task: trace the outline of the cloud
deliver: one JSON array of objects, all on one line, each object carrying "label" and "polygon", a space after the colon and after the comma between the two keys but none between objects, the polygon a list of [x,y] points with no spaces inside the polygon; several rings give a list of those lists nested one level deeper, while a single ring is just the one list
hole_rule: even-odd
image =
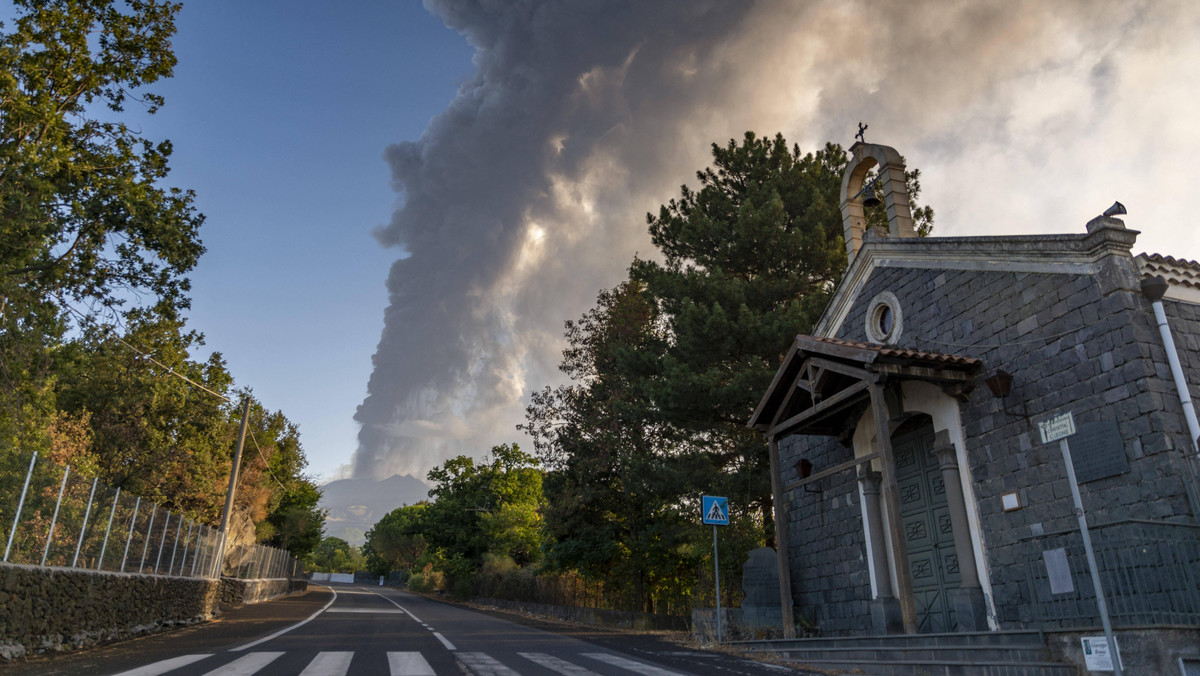
[{"label": "cloud", "polygon": [[354,464],[356,476],[417,473],[458,453],[481,455],[492,445],[516,440],[528,392],[558,381],[561,323],[586,311],[598,291],[619,282],[635,252],[653,256],[643,219],[709,162],[709,147],[751,130],[767,135],[780,131],[807,150],[832,140],[849,144],[857,121],[869,122],[868,140],[896,146],[923,174],[923,201],[937,210],[936,235],[1034,232],[1082,232],[1083,224],[1117,198],[1130,206],[1129,226],[1147,230],[1141,241],[1170,254],[1197,257],[1200,237],[1179,227],[1188,214],[1160,199],[1170,189],[1186,193],[1190,178],[1182,169],[1200,146],[1190,111],[1196,110],[1200,12],[1187,2],[806,2],[563,2],[444,0],[425,4],[474,46],[476,73],[418,140],[392,145],[384,154],[404,203],[375,236],[402,251],[388,278],[390,300],[366,398],[355,416],[361,428]]}]

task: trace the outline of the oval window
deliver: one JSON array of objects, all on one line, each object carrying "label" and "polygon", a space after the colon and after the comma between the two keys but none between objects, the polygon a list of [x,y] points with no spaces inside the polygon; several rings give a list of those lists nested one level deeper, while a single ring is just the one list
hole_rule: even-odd
[{"label": "oval window", "polygon": [[897,297],[891,293],[886,291],[880,293],[871,301],[870,310],[867,315],[866,328],[868,339],[872,342],[888,344],[895,344],[898,340],[902,327],[901,313]]}]

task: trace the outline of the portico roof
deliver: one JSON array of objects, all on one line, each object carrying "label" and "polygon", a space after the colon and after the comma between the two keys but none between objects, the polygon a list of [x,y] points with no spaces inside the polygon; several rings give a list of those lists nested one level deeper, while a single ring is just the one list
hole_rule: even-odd
[{"label": "portico roof", "polygon": [[973,387],[974,377],[983,363],[979,359],[957,355],[926,352],[854,341],[798,335],[769,387],[747,424],[775,438],[794,433],[838,435],[846,430],[845,418],[850,411],[867,405],[870,384],[893,380],[921,380],[937,384],[958,396],[965,396]]}]

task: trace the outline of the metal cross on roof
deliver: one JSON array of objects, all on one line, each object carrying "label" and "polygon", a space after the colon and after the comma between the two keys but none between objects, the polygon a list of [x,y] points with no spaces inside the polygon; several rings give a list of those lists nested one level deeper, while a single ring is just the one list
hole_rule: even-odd
[{"label": "metal cross on roof", "polygon": [[859,122],[858,125],[858,132],[854,137],[861,142],[865,142],[865,132],[869,126]]}]

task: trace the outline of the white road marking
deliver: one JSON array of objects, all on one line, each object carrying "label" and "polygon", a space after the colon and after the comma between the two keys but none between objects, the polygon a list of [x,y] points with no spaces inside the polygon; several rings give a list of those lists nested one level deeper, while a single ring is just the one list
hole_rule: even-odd
[{"label": "white road marking", "polygon": [[374,614],[407,614],[402,610],[388,608],[382,609],[356,608],[332,608],[325,612],[332,613],[351,613]]},{"label": "white road marking", "polygon": [[422,621],[409,610],[405,608],[389,597],[377,593],[375,594],[388,601],[407,614],[424,627],[432,632],[435,637],[442,643],[447,650],[455,651],[456,647],[452,643],[439,633],[435,631],[433,627]]},{"label": "white road marking", "polygon": [[374,594],[388,601],[394,605],[402,611],[406,613],[416,621],[420,623],[423,622],[410,611],[406,609],[398,603],[392,599],[379,593]]},{"label": "white road marking", "polygon": [[299,676],[344,676],[348,673],[350,664],[354,654],[353,652],[338,651],[334,652],[319,652]]},{"label": "white road marking", "polygon": [[434,631],[433,634],[444,646],[447,650],[452,651],[456,651],[456,648],[451,642],[438,632]]},{"label": "white road marking", "polygon": [[615,655],[606,653],[583,653],[584,656],[615,666],[620,667],[647,676],[683,676],[683,674],[632,660]]},{"label": "white road marking", "polygon": [[208,672],[204,676],[251,676],[265,666],[284,654],[283,652],[252,652],[228,664]]},{"label": "white road marking", "polygon": [[280,630],[272,634],[247,644],[230,649],[232,653],[245,650],[275,638],[291,631],[309,622],[325,611],[336,601],[338,594],[332,587],[325,587],[332,591],[333,597],[323,608],[317,611],[307,618],[295,624]]},{"label": "white road marking", "polygon": [[194,655],[187,655],[164,660],[148,665],[114,675],[115,676],[158,676],[174,669],[180,668],[211,656],[211,654],[196,654]]},{"label": "white road marking", "polygon": [[596,673],[583,667],[553,656],[543,653],[530,653],[520,652],[519,655],[557,673],[569,676],[599,676]]},{"label": "white road marking", "polygon": [[435,672],[419,652],[387,652],[391,676],[435,676]]},{"label": "white road marking", "polygon": [[463,664],[476,676],[520,676],[519,674],[488,655],[480,652],[459,652],[455,654]]}]

